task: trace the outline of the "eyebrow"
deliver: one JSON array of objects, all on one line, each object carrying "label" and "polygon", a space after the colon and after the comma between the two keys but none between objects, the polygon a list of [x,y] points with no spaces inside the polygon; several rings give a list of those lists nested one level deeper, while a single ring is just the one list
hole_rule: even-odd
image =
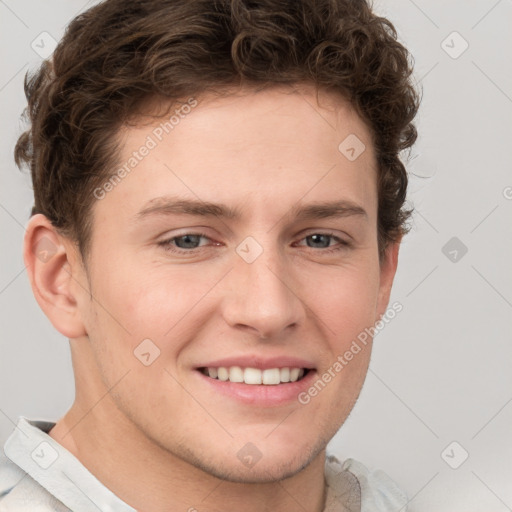
[{"label": "eyebrow", "polygon": [[[136,215],[134,219],[138,222],[148,217],[166,215],[187,215],[203,217],[216,217],[234,220],[240,219],[243,215],[243,210],[239,207],[233,208],[225,204],[170,197],[159,197],[149,201]],[[360,205],[348,200],[319,202],[305,205],[297,203],[286,216],[293,218],[299,221],[330,218],[339,218],[357,216],[368,220],[368,214]]]}]

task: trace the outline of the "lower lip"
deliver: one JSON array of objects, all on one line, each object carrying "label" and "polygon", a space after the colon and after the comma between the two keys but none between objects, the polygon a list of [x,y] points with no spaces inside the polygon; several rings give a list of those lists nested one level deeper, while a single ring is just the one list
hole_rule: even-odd
[{"label": "lower lip", "polygon": [[199,377],[216,392],[235,399],[243,403],[263,407],[270,407],[283,405],[294,401],[298,403],[298,396],[310,387],[316,376],[316,371],[310,369],[305,377],[298,381],[273,385],[253,385],[242,383],[237,383],[210,378],[198,370],[196,372]]}]

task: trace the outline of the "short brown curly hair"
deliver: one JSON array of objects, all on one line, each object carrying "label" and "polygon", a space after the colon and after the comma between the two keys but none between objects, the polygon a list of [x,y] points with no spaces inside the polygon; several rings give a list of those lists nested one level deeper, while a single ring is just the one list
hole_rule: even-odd
[{"label": "short brown curly hair", "polygon": [[19,138],[14,152],[17,166],[28,164],[31,171],[35,199],[32,214],[43,213],[58,230],[76,242],[84,259],[87,255],[92,226],[93,192],[115,163],[118,151],[115,141],[116,132],[151,99],[164,99],[169,105],[183,98],[223,90],[228,86],[239,85],[263,87],[281,84],[308,83],[338,92],[349,100],[371,131],[378,163],[378,239],[380,256],[390,241],[395,241],[408,230],[406,222],[412,211],[404,209],[408,176],[398,154],[416,141],[417,133],[412,121],[418,110],[419,97],[411,81],[412,61],[406,48],[397,41],[397,34],[391,22],[374,14],[367,0],[106,0],[76,17],[69,25],[50,62],[45,60],[35,74],[25,76],[25,91],[28,102],[26,114],[32,125]]}]

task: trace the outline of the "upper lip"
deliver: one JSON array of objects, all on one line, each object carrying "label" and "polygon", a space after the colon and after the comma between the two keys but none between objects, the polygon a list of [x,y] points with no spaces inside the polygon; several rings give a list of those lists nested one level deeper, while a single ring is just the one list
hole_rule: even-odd
[{"label": "upper lip", "polygon": [[243,356],[234,356],[226,358],[214,360],[197,366],[197,368],[208,368],[229,367],[238,366],[244,368],[270,369],[275,368],[284,368],[288,367],[295,368],[314,369],[314,365],[310,361],[290,356],[279,356],[266,358],[254,355],[247,355]]}]

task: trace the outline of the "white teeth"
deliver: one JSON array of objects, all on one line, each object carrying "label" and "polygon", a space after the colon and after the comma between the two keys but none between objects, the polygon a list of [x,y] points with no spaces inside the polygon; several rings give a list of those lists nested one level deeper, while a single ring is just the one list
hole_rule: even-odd
[{"label": "white teeth", "polygon": [[277,367],[273,369],[267,369],[263,370],[262,375],[262,383],[268,385],[276,385],[280,383],[280,371]]},{"label": "white teeth", "polygon": [[290,371],[290,381],[293,382],[297,381],[299,377],[300,368],[291,368]]},{"label": "white teeth", "polygon": [[243,383],[251,385],[277,385],[281,383],[295,382],[303,377],[305,373],[305,369],[301,368],[273,368],[264,370],[253,368],[242,368],[237,365],[232,367],[210,367],[203,369],[203,373],[211,378],[223,381],[228,381],[238,383]]},{"label": "white teeth", "polygon": [[244,371],[239,367],[235,366],[229,368],[229,380],[232,382],[240,382],[238,383],[244,382]]},{"label": "white teeth", "polygon": [[250,368],[245,368],[244,373],[244,382],[247,384],[252,384],[256,385],[258,384],[262,384],[262,371],[258,369]]},{"label": "white teeth", "polygon": [[281,369],[280,370],[280,381],[286,383],[286,382],[290,382],[290,368],[283,368]]},{"label": "white teeth", "polygon": [[229,373],[227,368],[223,367],[219,367],[218,370],[218,379],[222,381],[227,381],[229,378]]}]

